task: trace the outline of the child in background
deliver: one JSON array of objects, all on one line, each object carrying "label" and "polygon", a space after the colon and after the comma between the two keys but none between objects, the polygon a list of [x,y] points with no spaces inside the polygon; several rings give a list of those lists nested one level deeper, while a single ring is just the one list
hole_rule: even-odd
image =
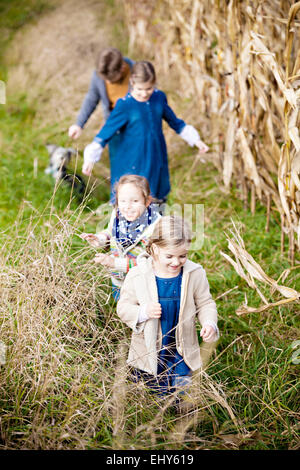
[{"label": "child in background", "polygon": [[[103,150],[107,143],[114,137],[114,154],[110,156],[111,174],[111,187],[123,174],[130,173],[145,176],[149,183],[152,196],[159,202],[164,202],[170,190],[167,150],[162,128],[163,120],[191,146],[197,146],[202,154],[209,149],[200,139],[199,134],[193,126],[188,125],[182,120],[177,118],[173,111],[168,105],[166,95],[161,91],[155,88],[156,77],[154,67],[150,62],[140,61],[133,64],[130,81],[131,89],[126,96],[118,100],[108,119],[91,144],[87,145],[84,151],[84,163],[82,171],[87,175],[91,174],[94,163],[99,161]],[[112,201],[114,196],[112,191]]]},{"label": "child in background", "polygon": [[121,52],[117,49],[112,47],[108,47],[100,51],[96,63],[96,68],[93,72],[88,92],[85,97],[78,115],[76,123],[70,126],[68,133],[71,138],[76,140],[81,136],[84,126],[97,107],[100,101],[102,105],[104,121],[106,121],[111,111],[114,107],[118,99],[124,96],[128,91],[130,74],[133,63],[131,59],[122,56]]},{"label": "child in background", "polygon": [[136,259],[139,254],[145,250],[146,242],[160,216],[156,204],[151,203],[150,189],[148,182],[144,177],[137,175],[124,175],[119,181],[116,186],[116,207],[113,211],[111,217],[107,230],[101,232],[96,234],[86,233],[81,234],[81,238],[87,241],[94,247],[103,247],[110,243],[110,254],[100,253],[95,256],[94,261],[110,269],[113,290],[112,291],[114,298],[118,301],[120,288],[126,274],[132,266],[136,265]]},{"label": "child in background", "polygon": [[202,326],[200,334],[206,343],[218,340],[217,315],[216,305],[211,296],[205,271],[201,266],[187,259],[187,255],[191,239],[191,232],[183,219],[175,216],[164,216],[158,221],[148,242],[147,252],[138,257],[137,264],[127,275],[121,290],[120,299],[117,305],[118,316],[133,330],[128,360],[128,364],[134,368],[134,374],[138,379],[142,377],[152,389],[160,394],[166,394],[178,389],[184,392],[185,387],[190,385],[192,372],[200,368],[202,364],[195,321],[196,316]]}]

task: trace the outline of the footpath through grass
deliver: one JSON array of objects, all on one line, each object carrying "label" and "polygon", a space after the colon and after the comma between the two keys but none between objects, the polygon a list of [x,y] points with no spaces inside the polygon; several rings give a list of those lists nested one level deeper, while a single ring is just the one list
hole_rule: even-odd
[{"label": "footpath through grass", "polygon": [[[196,405],[195,412],[180,419],[172,409],[149,394],[145,388],[127,381],[125,361],[130,333],[116,318],[115,305],[109,297],[109,280],[105,271],[95,268],[91,260],[95,251],[87,246],[76,236],[81,231],[95,230],[98,220],[93,211],[108,198],[109,187],[102,182],[80,207],[76,198],[70,200],[70,188],[60,186],[53,195],[54,181],[43,172],[49,161],[45,145],[50,135],[57,134],[57,144],[66,145],[66,135],[59,136],[59,122],[47,127],[33,125],[36,108],[28,105],[27,96],[8,96],[6,105],[0,105],[1,137],[1,176],[0,197],[1,267],[0,338],[7,346],[6,363],[0,366],[1,449],[296,449],[299,444],[298,421],[299,417],[298,386],[299,362],[295,342],[299,337],[299,302],[281,306],[259,313],[236,316],[236,309],[247,300],[248,304],[255,307],[261,304],[261,298],[237,274],[231,265],[221,256],[220,251],[229,253],[225,234],[232,228],[231,219],[239,223],[246,248],[271,278],[276,279],[288,268],[287,253],[280,254],[280,230],[276,214],[272,215],[269,232],[265,232],[266,210],[258,204],[254,215],[244,209],[236,187],[228,193],[223,192],[220,176],[210,163],[198,163],[193,174],[189,174],[195,155],[192,149],[172,156],[170,204],[204,204],[205,236],[202,248],[191,253],[191,259],[202,264],[207,272],[212,294],[217,303],[221,337],[205,373],[197,378]],[[42,13],[41,2],[31,0],[30,14],[26,16],[26,2],[10,2],[20,12],[16,16],[0,2],[3,14],[1,28],[5,23],[11,33],[24,20],[15,22],[12,18],[33,18],[32,11]],[[283,284],[299,290],[300,269],[294,269],[289,272]],[[258,284],[269,302],[277,301],[281,296]]]}]

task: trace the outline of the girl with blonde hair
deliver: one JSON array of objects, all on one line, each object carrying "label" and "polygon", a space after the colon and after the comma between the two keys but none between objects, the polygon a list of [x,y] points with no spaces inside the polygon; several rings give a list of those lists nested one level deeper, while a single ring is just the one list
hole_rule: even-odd
[{"label": "girl with blonde hair", "polygon": [[198,319],[202,326],[200,334],[204,342],[213,342],[218,338],[217,315],[216,305],[211,295],[205,271],[202,266],[191,261],[187,257],[191,239],[191,231],[183,219],[176,216],[165,216],[158,221],[147,244],[147,252],[138,256],[136,265],[127,275],[121,290],[120,299],[117,305],[117,312],[122,321],[133,330],[128,360],[128,364],[133,367],[134,373],[138,378],[143,377],[153,389],[163,394],[190,385],[192,373],[201,367],[202,363],[195,320]]}]

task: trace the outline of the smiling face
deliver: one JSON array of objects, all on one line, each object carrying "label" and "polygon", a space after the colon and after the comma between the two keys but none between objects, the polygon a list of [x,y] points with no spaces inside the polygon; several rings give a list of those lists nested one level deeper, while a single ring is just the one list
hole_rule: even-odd
[{"label": "smiling face", "polygon": [[185,242],[178,246],[173,246],[161,248],[154,243],[152,244],[153,250],[153,261],[154,269],[157,275],[163,277],[173,277],[177,276],[180,272],[187,259],[188,248]]},{"label": "smiling face", "polygon": [[144,102],[148,101],[152,94],[154,90],[155,84],[151,81],[147,81],[149,82],[133,82],[132,85],[131,94],[133,98],[140,102]]},{"label": "smiling face", "polygon": [[117,195],[118,203],[118,208],[121,213],[126,219],[128,221],[133,221],[137,219],[143,213],[150,202],[150,198],[146,199],[141,189],[132,183],[126,183],[119,186]]}]

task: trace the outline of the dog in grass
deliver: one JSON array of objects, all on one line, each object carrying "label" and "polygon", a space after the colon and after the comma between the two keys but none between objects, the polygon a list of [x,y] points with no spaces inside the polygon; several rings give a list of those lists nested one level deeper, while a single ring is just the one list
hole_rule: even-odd
[{"label": "dog in grass", "polygon": [[73,155],[76,155],[76,151],[72,148],[66,148],[52,144],[47,144],[46,147],[48,151],[49,155],[49,164],[45,171],[46,174],[50,174],[57,181],[61,180],[67,183],[71,187],[72,187],[77,197],[82,198],[85,192],[86,186],[84,181],[80,175],[68,172],[67,167]]}]

